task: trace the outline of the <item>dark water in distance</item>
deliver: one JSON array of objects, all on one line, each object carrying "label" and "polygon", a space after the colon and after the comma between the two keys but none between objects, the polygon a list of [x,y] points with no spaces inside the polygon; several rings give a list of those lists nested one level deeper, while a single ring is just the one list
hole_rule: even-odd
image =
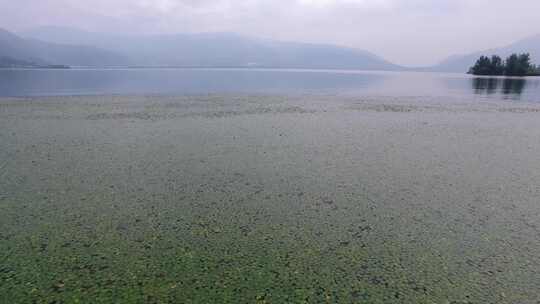
[{"label": "dark water in distance", "polygon": [[468,75],[408,72],[383,72],[328,70],[245,69],[101,69],[41,70],[5,69],[0,71],[0,96],[46,96],[69,95],[124,94],[191,94],[224,93],[341,94],[384,96],[447,97],[455,99],[480,100],[492,99],[531,102],[540,102],[540,77],[521,78],[479,78]]}]

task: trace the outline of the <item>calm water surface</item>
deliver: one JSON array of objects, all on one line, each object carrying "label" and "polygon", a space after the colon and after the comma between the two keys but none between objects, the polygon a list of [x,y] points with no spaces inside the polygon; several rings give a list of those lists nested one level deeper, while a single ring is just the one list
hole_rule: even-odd
[{"label": "calm water surface", "polygon": [[217,69],[73,69],[71,70],[0,70],[0,96],[88,95],[93,94],[195,94],[218,93],[325,94],[391,96],[440,97],[481,101],[486,99],[534,102],[540,102],[540,77],[533,77],[525,79],[513,78],[478,78],[467,75],[406,72],[379,72],[357,71],[321,70]]}]

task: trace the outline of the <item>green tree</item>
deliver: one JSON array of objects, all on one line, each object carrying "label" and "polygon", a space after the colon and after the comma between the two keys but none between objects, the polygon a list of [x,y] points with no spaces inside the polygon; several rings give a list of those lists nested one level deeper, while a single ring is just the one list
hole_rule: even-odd
[{"label": "green tree", "polygon": [[505,75],[510,76],[525,76],[529,73],[531,69],[530,56],[529,54],[522,54],[518,55],[516,54],[512,54],[506,59],[505,70]]},{"label": "green tree", "polygon": [[475,64],[469,71],[470,74],[479,75],[491,75],[491,60],[486,56],[481,56],[476,62]]},{"label": "green tree", "polygon": [[481,56],[476,62],[474,66],[470,68],[469,73],[476,75],[491,75],[496,76],[501,75],[512,76],[516,76],[539,75],[540,73],[539,67],[531,64],[530,56],[527,52],[523,54],[511,54],[504,62],[498,55],[494,55],[490,58],[486,56]]},{"label": "green tree", "polygon": [[500,56],[494,55],[491,57],[490,68],[490,69],[492,73],[491,75],[503,75],[504,73],[505,67],[503,61]]},{"label": "green tree", "polygon": [[540,76],[540,65],[531,65],[531,66],[530,70],[528,74],[531,75],[536,76]]},{"label": "green tree", "polygon": [[504,71],[504,65],[502,60],[498,55],[494,55],[490,58],[486,56],[481,56],[470,70],[469,73],[476,75],[503,75]]}]

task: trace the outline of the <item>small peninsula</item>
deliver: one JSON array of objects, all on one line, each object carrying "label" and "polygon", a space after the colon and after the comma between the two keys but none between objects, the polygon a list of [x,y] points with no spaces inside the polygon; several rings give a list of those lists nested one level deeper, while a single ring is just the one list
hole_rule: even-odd
[{"label": "small peninsula", "polygon": [[17,59],[5,56],[0,56],[0,69],[57,69],[70,69],[70,66],[65,65],[53,64],[39,64],[34,62]]},{"label": "small peninsula", "polygon": [[540,66],[537,66],[531,63],[530,54],[525,53],[523,54],[512,54],[503,61],[501,57],[494,55],[490,57],[486,56],[481,56],[476,62],[474,66],[469,69],[468,74],[490,76],[516,76],[520,77],[529,76],[540,76]]}]

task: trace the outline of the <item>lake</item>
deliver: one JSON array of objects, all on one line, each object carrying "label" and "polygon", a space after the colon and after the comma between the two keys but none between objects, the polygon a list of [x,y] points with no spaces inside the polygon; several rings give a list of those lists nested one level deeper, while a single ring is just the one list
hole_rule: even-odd
[{"label": "lake", "polygon": [[540,77],[520,78],[496,78],[474,77],[469,75],[410,72],[376,72],[370,71],[263,69],[112,69],[26,70],[16,69],[12,70],[0,70],[0,96],[55,96],[59,95],[148,94],[181,95],[216,93],[311,94],[346,95],[444,98],[448,101],[456,100],[463,101],[504,100],[530,102],[540,102]]},{"label": "lake", "polygon": [[54,97],[0,98],[0,303],[21,303],[467,303],[538,304],[540,288],[540,104],[538,79],[477,78],[454,74],[358,72],[351,71],[143,69],[132,70],[0,70],[0,96],[50,95]]}]

